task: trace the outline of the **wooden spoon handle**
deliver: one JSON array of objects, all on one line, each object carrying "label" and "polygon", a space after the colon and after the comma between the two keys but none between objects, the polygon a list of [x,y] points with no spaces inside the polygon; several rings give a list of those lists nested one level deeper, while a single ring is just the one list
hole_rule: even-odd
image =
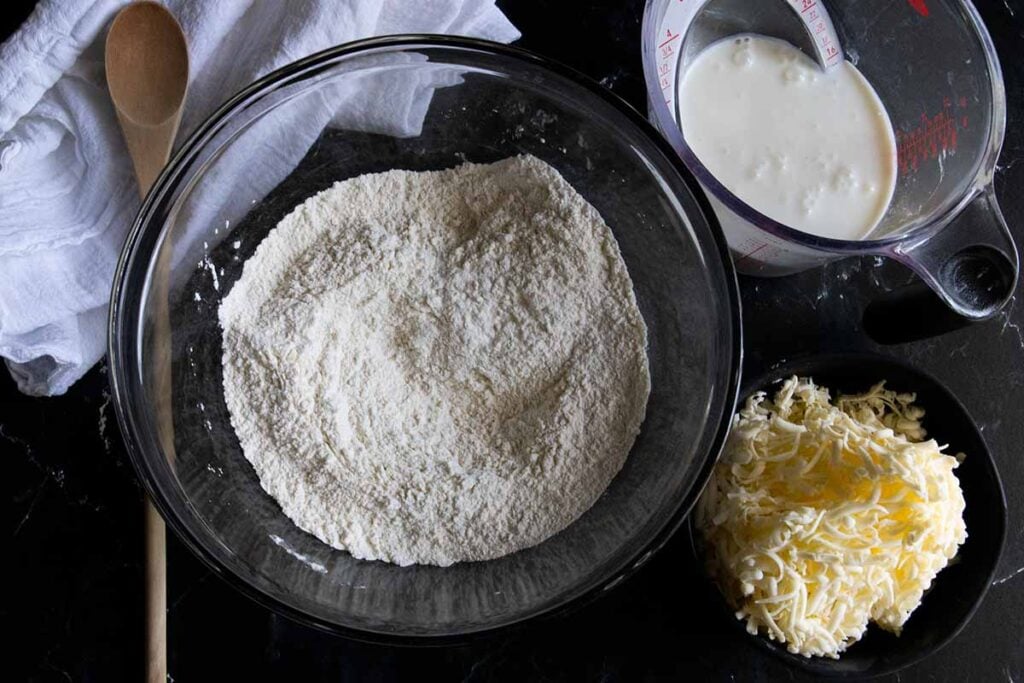
[{"label": "wooden spoon handle", "polygon": [[167,683],[166,614],[166,560],[165,525],[159,513],[147,495],[145,501],[145,543],[146,549],[145,568],[146,576],[147,670],[146,674],[148,683]]},{"label": "wooden spoon handle", "polygon": [[140,195],[144,198],[146,194],[167,162],[174,142],[182,113],[180,109],[164,122],[153,125],[141,124],[134,121],[121,111],[116,110],[124,138],[133,164],[139,187]]}]

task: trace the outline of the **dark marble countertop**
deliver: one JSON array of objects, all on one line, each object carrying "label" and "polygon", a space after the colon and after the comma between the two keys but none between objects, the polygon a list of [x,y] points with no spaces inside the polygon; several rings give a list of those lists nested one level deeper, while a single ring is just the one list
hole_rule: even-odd
[{"label": "dark marble countertop", "polygon": [[[174,538],[169,538],[168,638],[170,680],[181,681],[278,677],[289,680],[396,680],[426,677],[442,680],[632,680],[692,677],[702,680],[781,680],[802,678],[721,622],[712,596],[693,590],[686,578],[695,572],[684,535],[678,535],[657,557],[607,597],[565,617],[530,627],[512,635],[459,647],[399,649],[347,641],[303,627],[250,602],[213,575]],[[62,397],[43,399],[20,396],[6,373],[0,373],[0,458],[5,464],[3,487],[8,586],[0,612],[9,629],[4,668],[8,680],[139,680],[142,672],[143,628],[141,492],[122,445],[110,399],[104,362]],[[1002,474],[1009,503],[1009,531],[997,577],[975,618],[950,646],[891,680],[1018,681],[1024,679],[1024,470],[1024,304],[1013,303],[998,318],[930,340],[891,347],[876,347],[860,330],[860,311],[873,294],[908,282],[907,272],[899,265],[866,259],[845,261],[780,280],[742,279],[746,350],[745,372],[757,372],[793,350],[871,349],[905,359],[947,383],[981,426]],[[570,0],[540,3],[525,0],[498,1],[524,34],[519,45],[576,66],[639,108],[646,102],[639,48],[642,1]],[[1002,60],[1009,103],[1007,135],[996,179],[997,196],[1019,244],[1024,242],[1024,0],[977,0]],[[35,3],[11,2],[0,22],[1,36],[15,29]]]}]

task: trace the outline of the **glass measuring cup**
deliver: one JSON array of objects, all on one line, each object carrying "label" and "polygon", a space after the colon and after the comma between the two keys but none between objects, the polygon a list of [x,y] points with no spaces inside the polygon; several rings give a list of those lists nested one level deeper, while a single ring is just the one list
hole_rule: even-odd
[{"label": "glass measuring cup", "polygon": [[[708,0],[647,0],[643,30],[643,58],[651,118],[703,185],[725,231],[738,271],[751,275],[776,276],[798,272],[836,259],[865,254],[892,258],[911,268],[955,313],[973,320],[990,318],[1011,298],[1018,274],[1018,253],[995,198],[992,180],[1006,124],[1005,94],[1000,66],[990,38],[974,6],[965,0]],[[726,189],[695,156],[678,125],[677,83],[691,59],[711,42],[738,33],[759,33],[786,39],[810,53],[831,39],[838,41],[846,55],[869,80],[884,103],[894,127],[898,146],[898,176],[894,197],[884,218],[867,239],[856,241],[830,239],[801,232],[765,216]]]}]

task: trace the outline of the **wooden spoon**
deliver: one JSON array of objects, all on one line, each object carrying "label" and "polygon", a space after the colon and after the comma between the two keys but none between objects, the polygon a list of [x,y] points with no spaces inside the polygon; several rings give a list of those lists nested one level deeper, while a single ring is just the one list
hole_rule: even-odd
[{"label": "wooden spoon", "polygon": [[[188,58],[186,42],[179,24],[165,8],[155,2],[143,1],[130,5],[118,13],[110,29],[105,46],[105,63],[108,86],[137,177],[140,195],[145,196],[167,161],[178,129],[188,84]],[[147,682],[167,683],[166,620],[166,540],[164,523],[151,501],[147,499],[145,507],[146,563]],[[156,398],[161,441],[168,457],[173,457],[173,426],[171,419],[170,348],[156,349],[153,394]],[[161,259],[154,278],[156,309],[154,319],[157,339],[170,340],[170,328],[166,294],[168,265]]]},{"label": "wooden spoon", "polygon": [[108,86],[138,179],[140,194],[144,196],[167,161],[178,129],[187,89],[189,68],[186,42],[179,24],[165,8],[155,2],[143,1],[131,4],[118,13],[111,27],[106,41],[105,61]]}]

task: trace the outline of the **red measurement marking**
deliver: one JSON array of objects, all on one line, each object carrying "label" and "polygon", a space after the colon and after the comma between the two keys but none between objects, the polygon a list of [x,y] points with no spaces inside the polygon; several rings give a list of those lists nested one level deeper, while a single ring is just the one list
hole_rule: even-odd
[{"label": "red measurement marking", "polygon": [[666,40],[658,45],[659,49],[667,45],[676,39],[680,37],[680,34],[671,35],[669,30],[670,37]]},{"label": "red measurement marking", "polygon": [[919,14],[924,17],[929,17],[929,10],[926,3],[926,0],[908,0],[908,2],[915,11]]},{"label": "red measurement marking", "polygon": [[931,117],[921,114],[921,124],[908,132],[897,132],[897,156],[900,175],[905,175],[920,168],[923,161],[937,158],[942,151],[956,151],[958,129],[965,129],[967,125],[967,116],[961,117],[960,121],[950,114],[951,103],[947,100],[942,111]]},{"label": "red measurement marking", "polygon": [[768,244],[762,244],[756,248],[744,254],[734,261],[734,265],[737,265],[743,261],[751,257],[755,254],[769,246]]},{"label": "red measurement marking", "polygon": [[802,0],[802,6],[801,13],[806,12],[816,6],[817,3],[813,0]]}]

